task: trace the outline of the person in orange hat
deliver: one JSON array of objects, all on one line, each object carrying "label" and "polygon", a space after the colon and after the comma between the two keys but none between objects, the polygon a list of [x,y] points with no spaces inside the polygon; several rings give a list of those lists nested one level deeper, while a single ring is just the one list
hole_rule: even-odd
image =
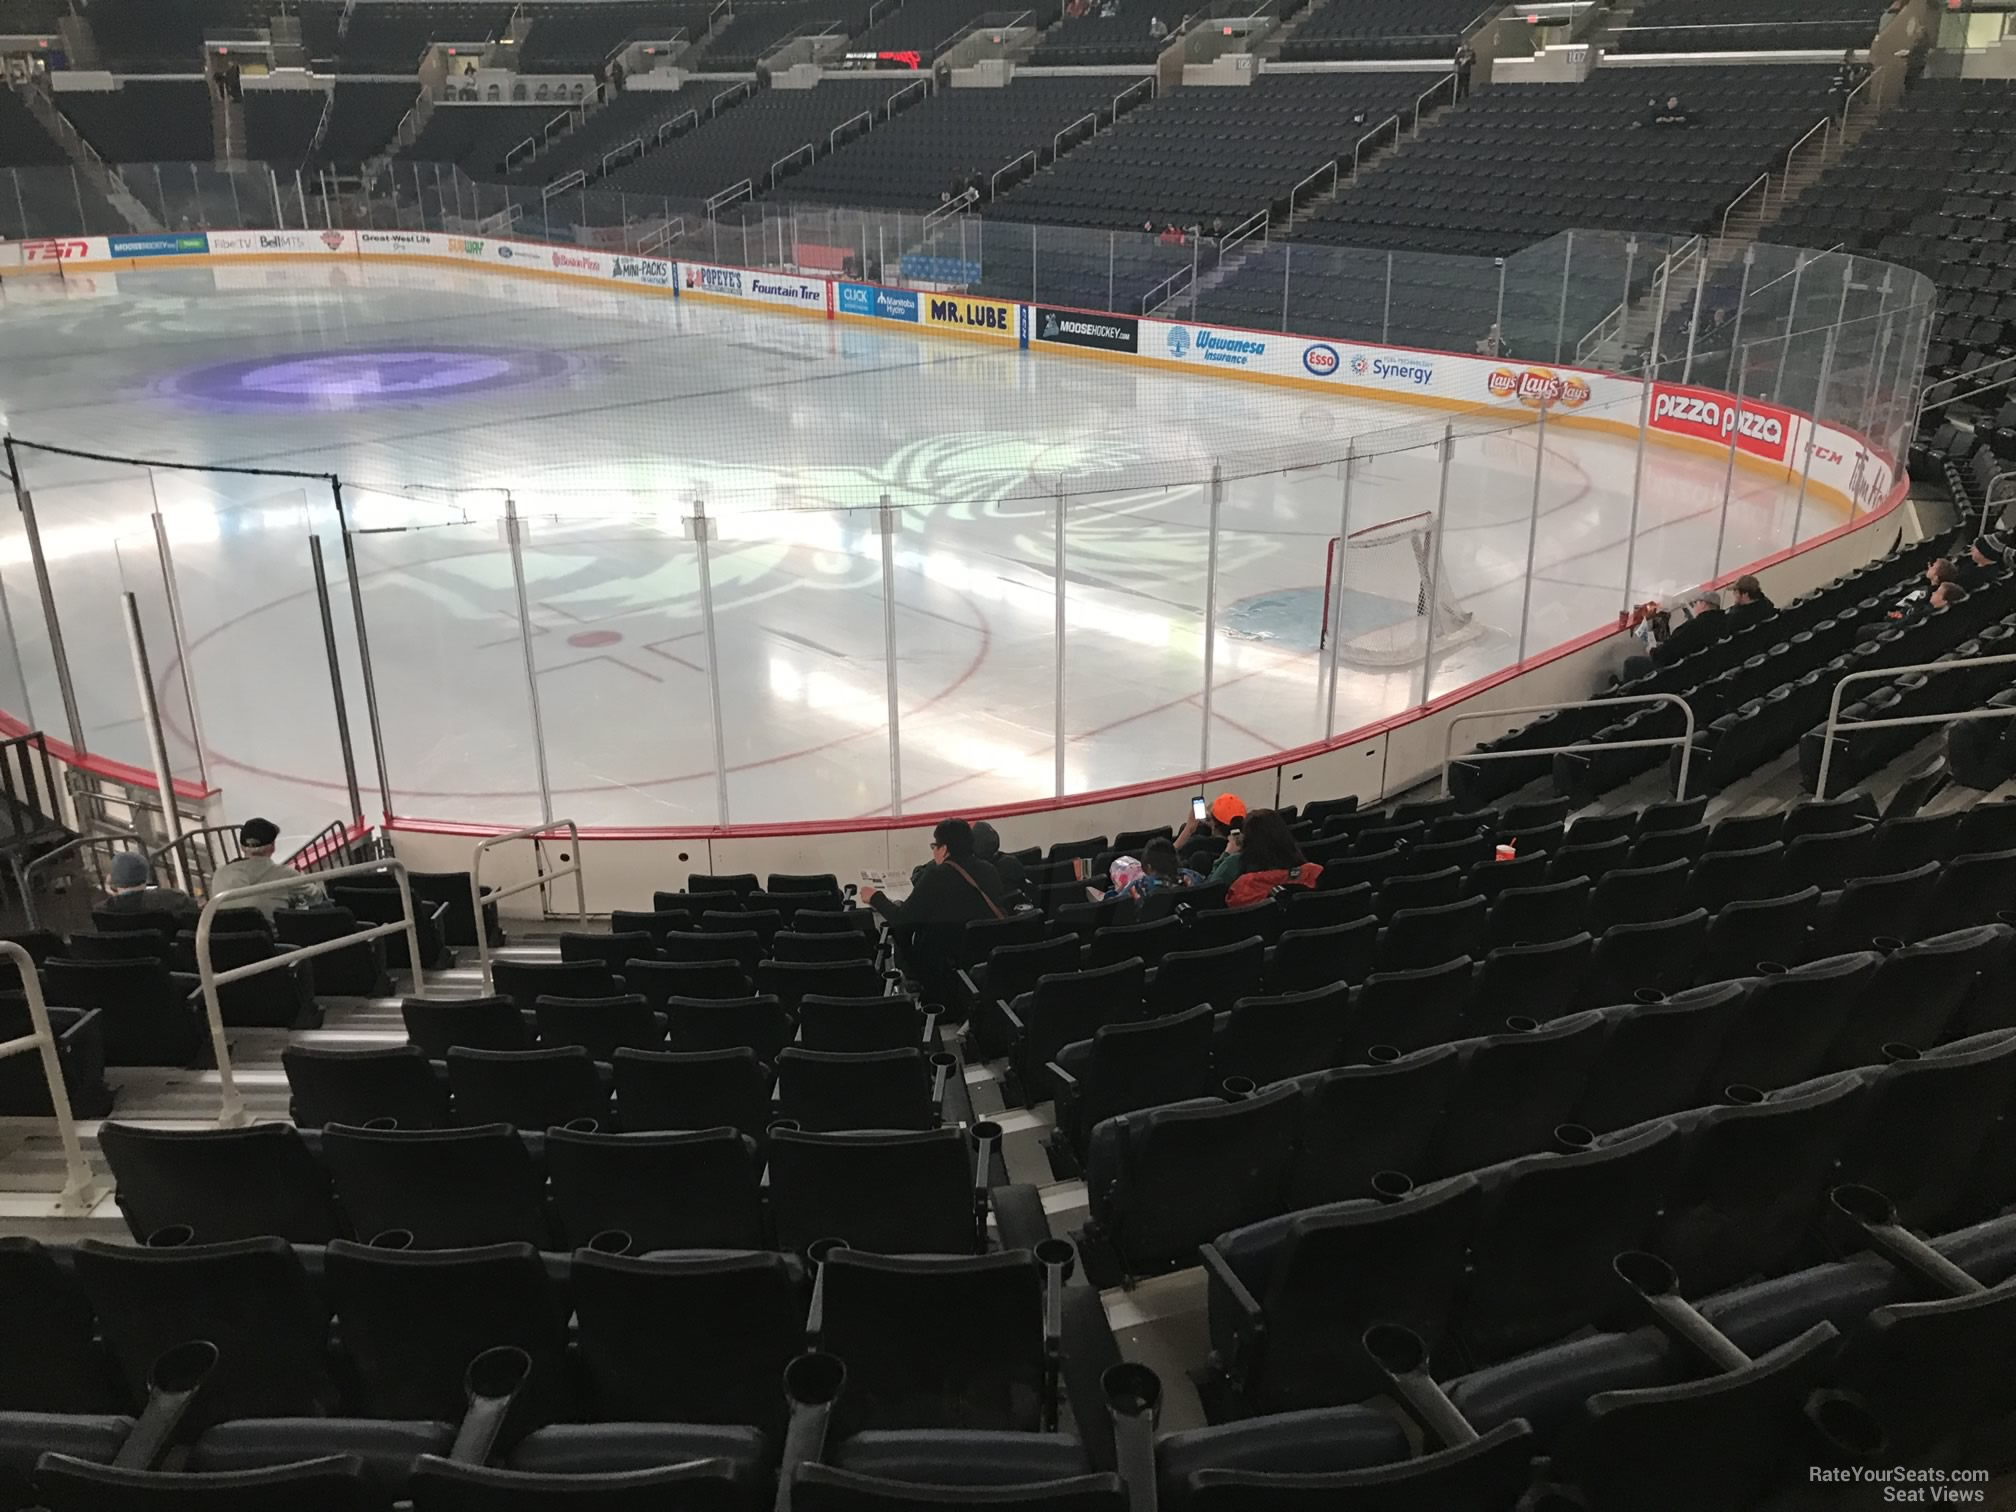
[{"label": "person in orange hat", "polygon": [[1237,858],[1239,847],[1239,834],[1247,813],[1247,805],[1237,794],[1226,792],[1209,801],[1202,819],[1193,811],[1174,838],[1174,846],[1180,855],[1198,831],[1225,840],[1225,849],[1213,870],[1210,881],[1224,880],[1221,874],[1231,857],[1231,869],[1227,875],[1237,875]]}]

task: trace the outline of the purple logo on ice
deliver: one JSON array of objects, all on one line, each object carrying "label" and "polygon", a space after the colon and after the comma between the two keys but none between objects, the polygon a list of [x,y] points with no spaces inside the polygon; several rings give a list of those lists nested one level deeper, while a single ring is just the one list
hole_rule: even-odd
[{"label": "purple logo on ice", "polygon": [[563,353],[513,348],[441,347],[371,349],[268,356],[188,369],[168,377],[158,387],[167,397],[202,408],[265,412],[335,412],[428,403],[550,381],[571,372],[575,364]]}]

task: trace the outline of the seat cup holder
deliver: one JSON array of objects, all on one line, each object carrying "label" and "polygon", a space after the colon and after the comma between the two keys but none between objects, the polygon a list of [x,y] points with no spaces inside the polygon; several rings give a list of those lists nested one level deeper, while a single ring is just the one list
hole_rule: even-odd
[{"label": "seat cup holder", "polygon": [[365,1121],[361,1127],[369,1131],[386,1132],[396,1132],[399,1127],[397,1119],[389,1116],[380,1116]]},{"label": "seat cup holder", "polygon": [[1514,1015],[1507,1018],[1504,1022],[1506,1032],[1522,1034],[1534,1033],[1541,1027],[1539,1021],[1527,1015]]},{"label": "seat cup holder", "polygon": [[802,1128],[799,1120],[792,1118],[780,1118],[770,1122],[766,1127],[766,1134],[773,1135],[781,1131],[790,1132],[797,1132]]},{"label": "seat cup holder", "polygon": [[1635,989],[1632,995],[1633,1002],[1640,1005],[1650,1006],[1661,1004],[1667,1001],[1667,994],[1657,989],[1647,988]]},{"label": "seat cup holder", "polygon": [[1921,1059],[1921,1052],[1915,1047],[1905,1043],[1892,1041],[1884,1043],[1881,1048],[1887,1063],[1892,1064],[1914,1062]]},{"label": "seat cup holder", "polygon": [[1409,1196],[1416,1189],[1412,1178],[1405,1173],[1394,1170],[1383,1170],[1373,1173],[1369,1184],[1372,1198],[1384,1203],[1395,1203]]},{"label": "seat cup holder", "polygon": [[623,1256],[631,1252],[634,1242],[632,1234],[625,1230],[612,1228],[598,1232],[590,1239],[588,1247],[593,1252],[606,1255]]},{"label": "seat cup holder", "polygon": [[1790,968],[1783,963],[1769,960],[1756,962],[1757,975],[1765,977],[1781,976],[1788,973]]},{"label": "seat cup holder", "polygon": [[1573,1123],[1565,1123],[1555,1127],[1552,1136],[1557,1150],[1565,1154],[1585,1153],[1595,1147],[1596,1137],[1593,1131],[1585,1126]]},{"label": "seat cup holder", "polygon": [[171,1249],[186,1247],[194,1241],[193,1228],[186,1224],[176,1223],[162,1226],[147,1235],[143,1245],[148,1248]]},{"label": "seat cup holder", "polygon": [[393,1228],[382,1231],[373,1236],[368,1245],[374,1249],[399,1251],[412,1250],[415,1246],[415,1236],[411,1230],[400,1228]]},{"label": "seat cup holder", "polygon": [[1738,1083],[1725,1087],[1723,1094],[1723,1101],[1726,1105],[1739,1106],[1751,1106],[1764,1103],[1766,1095],[1762,1090],[1750,1085]]},{"label": "seat cup holder", "polygon": [[1221,1084],[1221,1096],[1227,1103],[1237,1103],[1250,1098],[1256,1090],[1256,1084],[1250,1077],[1234,1076],[1225,1079]]},{"label": "seat cup holder", "polygon": [[1403,1053],[1398,1047],[1382,1044],[1378,1044],[1368,1047],[1366,1058],[1371,1064],[1382,1065],[1395,1063],[1402,1058]]},{"label": "seat cup holder", "polygon": [[598,1134],[601,1130],[601,1125],[599,1119],[583,1117],[568,1121],[562,1128],[567,1132],[581,1134]]},{"label": "seat cup holder", "polygon": [[1871,943],[1872,949],[1879,953],[1887,956],[1904,947],[1906,942],[1898,937],[1886,935],[1877,935],[1872,938]]}]

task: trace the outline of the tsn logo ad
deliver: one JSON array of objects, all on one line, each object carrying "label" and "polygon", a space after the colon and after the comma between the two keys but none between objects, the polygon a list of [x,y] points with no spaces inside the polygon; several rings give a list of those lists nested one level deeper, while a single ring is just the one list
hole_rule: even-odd
[{"label": "tsn logo ad", "polygon": [[1707,441],[1719,447],[1728,447],[1733,436],[1739,449],[1769,461],[1784,463],[1790,454],[1794,417],[1790,411],[1758,401],[1745,400],[1739,407],[1735,397],[1714,391],[1658,382],[1653,383],[1650,423],[1654,429]]}]

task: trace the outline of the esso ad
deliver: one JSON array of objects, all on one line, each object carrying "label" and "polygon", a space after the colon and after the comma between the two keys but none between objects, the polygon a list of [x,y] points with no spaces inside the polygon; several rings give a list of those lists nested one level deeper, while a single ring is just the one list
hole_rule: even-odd
[{"label": "esso ad", "polygon": [[1784,463],[1790,455],[1793,423],[1792,412],[1760,401],[1742,401],[1715,391],[1657,382],[1652,387],[1650,426],[1656,430],[1706,441],[1727,448],[1733,435],[1739,449],[1769,461]]}]

